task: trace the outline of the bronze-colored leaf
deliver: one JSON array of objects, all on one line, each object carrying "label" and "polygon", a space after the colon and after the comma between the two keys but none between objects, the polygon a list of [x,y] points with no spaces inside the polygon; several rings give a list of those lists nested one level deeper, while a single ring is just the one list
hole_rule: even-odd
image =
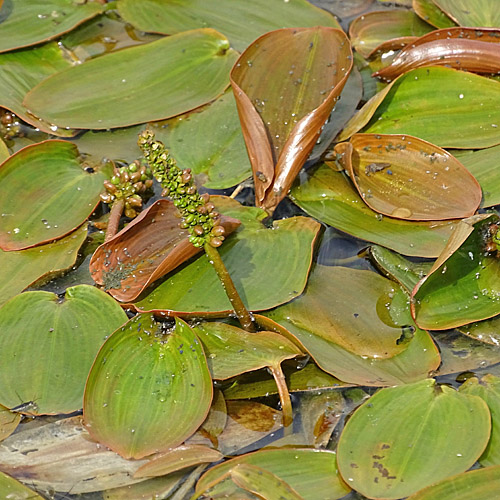
[{"label": "bronze-colored leaf", "polygon": [[410,70],[418,67],[439,65],[478,73],[491,74],[500,72],[500,29],[489,28],[472,28],[457,27],[436,30],[421,37],[405,47],[396,57],[390,65],[374,73],[373,76],[377,76],[389,81]]},{"label": "bronze-colored leaf", "polygon": [[[136,218],[114,237],[99,247],[92,257],[90,264],[90,271],[94,280],[105,288],[116,299],[122,301],[130,301],[135,299],[149,284],[168,273],[190,258],[197,254],[201,249],[193,246],[188,240],[189,232],[179,227],[179,219],[172,201],[160,199]],[[240,224],[239,220],[223,215],[222,222],[227,234],[232,233]]]},{"label": "bronze-colored leaf", "polygon": [[360,195],[367,205],[375,211],[395,218],[407,220],[443,220],[457,218],[462,219],[473,215],[479,206],[482,194],[480,185],[465,167],[448,152],[426,141],[407,135],[356,134],[351,138],[350,143],[339,143],[334,150],[341,155],[341,161],[348,172]]},{"label": "bronze-colored leaf", "polygon": [[231,73],[231,82],[235,95],[244,136],[253,170],[257,205],[271,212],[286,195],[293,181],[318,139],[321,129],[333,108],[352,68],[352,54],[347,36],[340,30],[320,26],[313,28],[294,28],[277,30],[266,34],[259,38],[242,53]]}]

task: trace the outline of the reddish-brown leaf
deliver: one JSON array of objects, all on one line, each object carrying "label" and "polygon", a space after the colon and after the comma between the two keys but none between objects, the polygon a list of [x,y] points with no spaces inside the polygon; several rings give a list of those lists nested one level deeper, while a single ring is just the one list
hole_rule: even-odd
[{"label": "reddish-brown leaf", "polygon": [[[151,283],[168,273],[184,262],[202,250],[193,246],[188,240],[189,234],[187,230],[180,229],[179,222],[173,202],[164,199],[160,199],[142,213],[115,236],[97,249],[92,257],[90,264],[90,271],[94,281],[105,288],[115,299],[122,301],[132,301]],[[231,233],[241,224],[238,220],[230,217],[222,216],[221,220],[227,234]]]},{"label": "reddish-brown leaf", "polygon": [[271,212],[285,196],[298,172],[307,158],[318,138],[321,130],[340,94],[352,67],[352,52],[346,35],[341,30],[319,26],[314,28],[295,28],[276,30],[260,37],[242,53],[231,73],[231,81],[234,91],[243,132],[253,170],[257,205]]},{"label": "reddish-brown leaf", "polygon": [[457,27],[436,30],[421,37],[405,47],[397,56],[390,65],[374,73],[373,76],[377,76],[389,81],[410,70],[418,67],[439,65],[479,73],[490,74],[500,72],[500,29],[490,28],[472,28]]}]

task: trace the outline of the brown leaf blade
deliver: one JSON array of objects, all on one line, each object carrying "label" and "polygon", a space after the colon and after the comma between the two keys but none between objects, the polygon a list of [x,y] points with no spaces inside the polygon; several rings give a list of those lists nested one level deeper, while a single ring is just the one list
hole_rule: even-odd
[{"label": "brown leaf blade", "polygon": [[448,152],[426,141],[408,135],[386,134],[357,134],[352,137],[348,146],[341,143],[334,150],[343,155],[342,160],[360,195],[368,206],[378,212],[398,219],[426,221],[433,220],[462,219],[473,215],[479,206],[482,196],[480,185],[467,169]]},{"label": "brown leaf blade", "polygon": [[419,67],[439,65],[478,73],[491,74],[500,72],[500,52],[498,44],[500,40],[500,29],[484,28],[480,29],[457,27],[437,30],[420,37],[401,51],[390,65],[372,74],[389,81],[410,70]]},{"label": "brown leaf blade", "polygon": [[334,106],[352,68],[352,53],[348,39],[342,31],[333,28],[317,27],[281,29],[268,33],[259,38],[242,53],[231,73],[231,81],[234,91],[246,144],[254,174],[257,204],[271,212],[286,194],[298,172],[315,144],[321,129]]},{"label": "brown leaf blade", "polygon": [[[160,199],[141,214],[114,237],[99,247],[92,257],[90,264],[90,272],[95,282],[103,286],[115,299],[122,301],[132,301],[152,282],[168,273],[198,253],[200,249],[193,246],[188,240],[189,232],[178,227],[180,219],[176,216],[176,209],[170,200]],[[228,235],[240,225],[239,220],[222,216],[222,223]]]}]

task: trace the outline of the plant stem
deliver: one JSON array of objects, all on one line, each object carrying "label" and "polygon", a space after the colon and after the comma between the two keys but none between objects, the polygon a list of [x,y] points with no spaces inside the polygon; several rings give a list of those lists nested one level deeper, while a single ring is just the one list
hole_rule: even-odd
[{"label": "plant stem", "polygon": [[104,241],[107,242],[117,234],[120,220],[125,206],[125,199],[119,199],[114,202],[111,207],[109,219]]},{"label": "plant stem", "polygon": [[223,262],[217,249],[206,243],[204,249],[219,278],[243,329],[250,332],[255,331],[253,321],[241,298],[238,293],[226,267]]},{"label": "plant stem", "polygon": [[284,427],[287,427],[292,424],[293,420],[293,413],[290,396],[284,375],[280,363],[275,366],[270,366],[268,367],[275,380],[278,390],[282,411],[282,422]]}]

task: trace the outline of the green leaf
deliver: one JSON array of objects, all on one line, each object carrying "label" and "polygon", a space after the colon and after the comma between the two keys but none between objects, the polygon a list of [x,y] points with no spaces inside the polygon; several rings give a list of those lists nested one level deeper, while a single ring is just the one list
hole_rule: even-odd
[{"label": "green leaf", "polygon": [[228,37],[233,47],[239,51],[244,50],[253,40],[267,32],[280,28],[289,27],[311,27],[319,25],[340,28],[339,24],[332,15],[312,5],[304,0],[296,0],[292,2],[286,2],[262,0],[254,0],[250,3],[244,0],[192,0],[180,2],[165,2],[161,0],[144,0],[139,3],[133,0],[119,0],[118,5],[118,10],[123,19],[142,31],[170,34],[178,33],[187,30],[205,27],[210,27],[219,31]]},{"label": "green leaf", "polygon": [[426,486],[468,469],[482,453],[490,436],[490,416],[487,405],[480,398],[459,393],[446,386],[438,386],[433,379],[427,379],[413,384],[380,390],[357,410],[346,424],[338,445],[338,464],[340,472],[348,484],[362,494],[371,498],[396,499],[408,496]]},{"label": "green leaf", "polygon": [[461,333],[479,341],[495,346],[500,346],[500,316],[495,316],[495,317],[481,321],[472,323],[458,328]]},{"label": "green leaf", "polygon": [[335,172],[323,163],[313,174],[293,188],[290,196],[296,204],[310,215],[334,227],[354,236],[392,249],[406,255],[429,257],[437,257],[444,247],[456,223],[447,221],[439,222],[412,222],[384,217],[368,207],[358,194],[346,176],[339,172]]},{"label": "green leaf", "polygon": [[87,165],[81,161],[78,150],[73,144],[62,141],[47,141],[24,148],[10,157],[0,167],[0,181],[5,188],[0,203],[0,211],[3,215],[0,233],[0,247],[4,250],[19,250],[55,240],[65,236],[83,223],[93,211],[100,200],[99,195],[103,188],[103,181],[111,175],[111,165],[97,166]]},{"label": "green leaf", "polygon": [[20,251],[11,251],[7,252],[0,249],[0,306],[4,304],[7,300],[21,292],[40,278],[49,278],[58,272],[70,268],[76,261],[79,249],[87,237],[87,225],[85,224],[75,231],[55,242]]},{"label": "green leaf", "polygon": [[480,464],[483,466],[500,465],[500,378],[487,374],[480,379],[473,377],[467,380],[460,388],[460,393],[478,396],[486,402],[489,408],[491,415],[492,425],[491,436],[487,446],[484,452],[479,459]]},{"label": "green leaf", "polygon": [[383,10],[365,13],[355,19],[350,25],[349,32],[352,43],[357,52],[365,57],[369,57],[379,50],[399,49],[403,46],[411,42],[416,38],[432,30],[431,26],[425,22],[412,11],[408,10],[397,9],[395,10]]},{"label": "green leaf", "polygon": [[500,27],[500,14],[498,8],[498,3],[494,0],[433,0],[433,2],[458,24],[462,26],[479,27]]},{"label": "green leaf", "polygon": [[9,149],[8,148],[4,141],[0,137],[0,163],[1,163],[7,159],[10,155]]},{"label": "green leaf", "polygon": [[302,354],[301,350],[286,338],[277,333],[266,331],[255,333],[250,333],[236,327],[222,323],[203,323],[197,326],[194,330],[203,345],[206,352],[209,368],[214,379],[226,379],[247,372],[270,366],[276,366],[286,359],[290,359]]},{"label": "green leaf", "polygon": [[43,291],[26,292],[13,298],[0,308],[0,322],[2,329],[0,340],[0,402],[11,409],[25,404],[26,409],[17,411],[33,414],[68,413],[81,409],[83,392],[86,378],[95,356],[106,336],[127,320],[126,315],[116,302],[103,292],[87,285],[80,285],[66,289],[65,299],[59,299],[57,295]]},{"label": "green leaf", "polygon": [[448,245],[436,262],[430,272],[413,290],[412,313],[416,322],[421,328],[439,330],[453,328],[492,317],[500,313],[500,290],[498,277],[500,272],[499,262],[496,256],[496,250],[492,252],[487,243],[497,230],[498,217],[494,215],[486,216],[482,215],[462,221],[456,231],[457,236],[452,236]]},{"label": "green leaf", "polygon": [[223,495],[242,493],[230,479],[225,479],[219,482],[225,474],[235,467],[240,464],[257,466],[273,474],[286,483],[306,500],[334,500],[342,497],[349,492],[349,488],[337,475],[336,457],[335,452],[324,450],[284,448],[272,450],[264,450],[234,458],[212,468],[201,477],[196,486],[196,493],[197,497],[208,491],[211,498],[228,498]]},{"label": "green leaf", "polygon": [[103,11],[104,7],[100,3],[94,2],[77,3],[72,0],[17,0],[5,2],[0,10],[0,16],[2,35],[0,42],[0,52],[3,52],[28,46],[52,39],[70,30]]},{"label": "green leaf", "polygon": [[176,160],[180,168],[192,168],[192,173],[196,176],[197,184],[212,189],[224,189],[235,185],[250,177],[252,173],[248,155],[246,151],[233,93],[229,91],[207,107],[189,114],[181,116],[153,129],[158,140],[162,141]]},{"label": "green leaf", "polygon": [[426,488],[411,496],[406,500],[497,500],[500,487],[500,466],[474,470],[453,476]]},{"label": "green leaf", "polygon": [[7,108],[28,123],[48,133],[63,136],[72,136],[75,132],[70,130],[60,129],[53,124],[47,123],[32,115],[22,104],[25,95],[35,86],[46,78],[58,72],[71,66],[70,62],[66,59],[58,45],[54,42],[38,47],[0,54],[0,91],[0,106]]},{"label": "green leaf", "polygon": [[443,28],[452,27],[456,25],[444,12],[437,7],[433,0],[413,0],[413,8],[416,14],[420,17],[425,21],[438,29]]},{"label": "green leaf", "polygon": [[8,408],[0,404],[0,442],[5,439],[13,433],[17,427],[20,422],[22,417],[20,413],[13,412]]},{"label": "green leaf", "polygon": [[376,95],[356,114],[346,126],[340,140],[345,139],[362,128],[363,132],[405,134],[416,136],[440,147],[449,148],[484,148],[500,144],[500,82],[484,77],[448,68],[435,66],[414,69],[400,76],[381,92],[380,96]]},{"label": "green leaf", "polygon": [[135,317],[109,337],[99,352],[88,377],[84,399],[84,417],[86,426],[94,438],[126,458],[138,458],[165,451],[178,445],[195,432],[207,416],[212,398],[212,383],[202,347],[191,329],[186,323],[177,318],[174,330],[167,331],[149,314],[142,314]]},{"label": "green leaf", "polygon": [[474,176],[481,186],[483,193],[483,199],[480,207],[489,207],[500,204],[500,179],[498,175],[498,157],[500,153],[500,145],[480,150],[467,150],[461,151],[455,149],[452,153]]},{"label": "green leaf", "polygon": [[[221,214],[239,219],[243,223],[233,234],[226,239],[219,251],[241,297],[249,309],[254,311],[267,309],[288,301],[300,294],[305,286],[312,258],[312,246],[319,230],[319,224],[310,218],[294,217],[274,222],[272,228],[266,228],[261,221],[265,216],[265,212],[257,208],[244,207],[232,199],[211,197]],[[190,315],[223,315],[232,311],[231,304],[206,256],[202,255],[178,272],[170,276],[147,296],[135,304],[136,309],[143,311],[159,310],[164,311],[175,311]]]},{"label": "green leaf", "polygon": [[[265,314],[290,332],[292,338],[297,338],[322,369],[344,381],[361,385],[393,385],[412,382],[427,377],[430,371],[437,368],[440,362],[438,351],[427,333],[414,327],[409,312],[407,295],[391,282],[371,272],[338,267],[330,267],[317,265],[310,277],[305,293],[298,299]],[[387,336],[383,343],[378,339],[385,328]],[[319,299],[324,307],[318,311],[315,303]],[[368,287],[377,285],[379,290],[374,293]],[[368,350],[364,345],[364,341],[373,347]],[[351,340],[356,334],[360,337]]]},{"label": "green leaf", "polygon": [[38,494],[34,491],[21,483],[15,479],[0,471],[0,497],[7,499],[23,500],[26,499],[39,500],[43,500],[43,497]]},{"label": "green leaf", "polygon": [[237,56],[223,35],[211,29],[201,29],[183,33],[99,57],[68,69],[45,80],[25,96],[24,104],[32,113],[60,127],[103,129],[126,126],[175,116],[207,103],[222,93],[229,82],[229,71]]}]

